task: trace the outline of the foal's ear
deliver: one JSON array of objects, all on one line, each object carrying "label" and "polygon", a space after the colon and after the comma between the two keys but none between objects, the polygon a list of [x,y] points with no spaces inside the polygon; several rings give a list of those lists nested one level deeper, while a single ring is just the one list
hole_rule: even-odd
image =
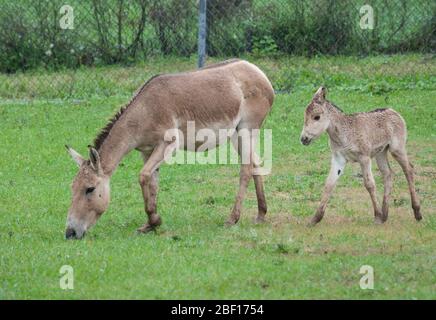
[{"label": "foal's ear", "polygon": [[324,101],[326,99],[327,89],[323,86],[321,86],[317,91],[314,96],[314,99],[316,99],[320,101]]},{"label": "foal's ear", "polygon": [[101,174],[102,172],[100,158],[99,154],[97,150],[91,146],[87,146],[89,147],[89,155],[91,164],[94,169],[97,173],[97,174]]},{"label": "foal's ear", "polygon": [[72,158],[77,164],[80,167],[83,163],[85,160],[80,154],[73,149],[67,145],[65,145],[66,148],[68,152]]}]

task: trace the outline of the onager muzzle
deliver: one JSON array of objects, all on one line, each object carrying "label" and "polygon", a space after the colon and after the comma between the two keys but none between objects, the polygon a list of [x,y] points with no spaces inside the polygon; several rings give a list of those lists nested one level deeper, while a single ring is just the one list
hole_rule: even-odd
[{"label": "onager muzzle", "polygon": [[[65,238],[68,239],[80,239],[81,237],[79,237],[74,229],[70,227],[67,227],[65,234]],[[83,232],[83,235],[82,236],[85,234]]]},{"label": "onager muzzle", "polygon": [[65,233],[65,237],[67,240],[72,239],[80,239],[84,237],[87,229],[83,223],[80,223],[75,220],[71,219],[71,214],[69,213],[68,215],[66,229]]}]

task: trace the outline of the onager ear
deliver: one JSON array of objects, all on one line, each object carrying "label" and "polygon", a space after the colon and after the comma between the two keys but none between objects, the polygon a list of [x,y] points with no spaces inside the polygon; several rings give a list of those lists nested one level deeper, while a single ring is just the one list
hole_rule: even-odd
[{"label": "onager ear", "polygon": [[85,160],[80,154],[73,149],[71,148],[67,145],[64,146],[66,147],[68,152],[72,158],[77,164],[80,167],[83,163]]},{"label": "onager ear", "polygon": [[99,154],[97,150],[91,146],[87,146],[89,147],[89,153],[91,165],[97,173],[97,174],[101,174],[103,172],[101,167],[100,158]]},{"label": "onager ear", "polygon": [[326,99],[327,89],[323,86],[321,86],[317,91],[314,96],[314,99],[316,99],[320,101],[324,101]]}]

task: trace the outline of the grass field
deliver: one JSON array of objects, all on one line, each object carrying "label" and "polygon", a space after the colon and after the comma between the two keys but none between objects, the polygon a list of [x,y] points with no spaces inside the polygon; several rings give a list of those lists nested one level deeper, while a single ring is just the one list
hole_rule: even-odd
[{"label": "grass field", "polygon": [[[112,201],[109,209],[82,241],[64,241],[66,212],[70,202],[70,184],[77,169],[63,147],[66,142],[85,155],[86,147],[111,115],[130,98],[126,94],[129,86],[119,84],[121,94],[113,96],[105,93],[82,94],[83,99],[32,99],[31,87],[24,86],[13,96],[8,95],[16,79],[7,78],[1,85],[0,118],[0,299],[35,298],[67,299],[92,298],[199,299],[225,298],[242,299],[342,298],[351,299],[436,299],[436,104],[435,58],[422,68],[418,63],[423,57],[394,57],[386,63],[375,60],[381,66],[372,78],[359,72],[359,60],[324,60],[289,64],[289,74],[298,70],[299,86],[284,94],[279,94],[264,127],[273,131],[273,173],[264,180],[269,210],[266,224],[254,225],[257,208],[254,186],[251,182],[241,221],[236,227],[224,227],[236,194],[239,169],[237,165],[166,165],[161,168],[158,210],[165,224],[155,233],[140,236],[134,231],[146,221],[137,177],[143,161],[135,151],[128,155],[112,178]],[[406,181],[398,165],[391,160],[395,176],[389,221],[383,225],[374,225],[371,204],[357,165],[348,165],[327,208],[325,219],[315,228],[305,227],[316,208],[329,167],[330,154],[326,135],[309,147],[302,146],[299,141],[304,109],[320,81],[328,82],[330,99],[347,112],[367,111],[377,107],[392,106],[406,118],[409,132],[408,151],[416,170],[418,194],[422,202],[423,222],[414,222]],[[59,285],[60,269],[64,264],[74,267],[74,290],[62,290]],[[360,267],[367,264],[374,268],[374,290],[360,290]],[[286,76],[286,62],[262,62],[268,72],[280,66],[282,76],[270,75],[278,81]],[[171,64],[137,67],[148,70],[169,70]],[[128,78],[129,70],[112,67],[114,74],[121,74]],[[382,192],[381,176],[374,167],[378,191]],[[95,70],[81,70],[83,80],[95,74]],[[19,75],[31,82],[39,74]],[[311,73],[323,70],[319,79]],[[183,62],[175,69],[182,69],[187,63]],[[5,81],[9,81],[9,92],[5,86]]]}]

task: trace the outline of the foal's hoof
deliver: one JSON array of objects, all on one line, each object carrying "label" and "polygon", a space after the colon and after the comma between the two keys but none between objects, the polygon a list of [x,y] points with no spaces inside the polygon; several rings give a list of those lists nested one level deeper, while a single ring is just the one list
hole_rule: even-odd
[{"label": "foal's hoof", "polygon": [[228,228],[232,227],[232,226],[236,225],[236,222],[234,222],[229,220],[225,222],[224,226]]},{"label": "foal's hoof", "polygon": [[255,223],[258,224],[262,224],[266,222],[265,216],[257,216],[255,220]]},{"label": "foal's hoof", "polygon": [[382,217],[378,216],[377,215],[374,219],[374,223],[379,225],[383,224],[386,220]]},{"label": "foal's hoof", "polygon": [[307,225],[307,227],[313,227],[317,225],[321,220],[323,218],[320,218],[316,216],[315,215]]},{"label": "foal's hoof", "polygon": [[423,217],[422,216],[420,212],[420,208],[418,207],[419,208],[414,208],[414,214],[416,221],[418,221],[422,220]]}]

